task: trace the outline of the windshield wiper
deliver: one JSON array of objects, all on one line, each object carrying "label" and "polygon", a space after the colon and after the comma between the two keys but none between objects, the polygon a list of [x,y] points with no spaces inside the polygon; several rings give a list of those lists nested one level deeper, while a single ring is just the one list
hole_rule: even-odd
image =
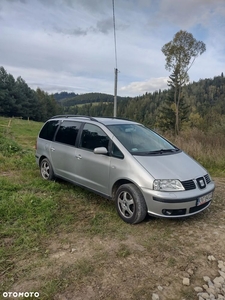
[{"label": "windshield wiper", "polygon": [[161,149],[147,152],[149,153],[147,154],[160,154],[167,153],[176,152],[180,150],[177,148],[173,148],[175,149]]},{"label": "windshield wiper", "polygon": [[141,151],[134,152],[130,151],[131,154],[137,156],[142,156],[155,155],[159,155],[169,153],[167,154],[172,153],[174,153],[180,151],[180,149],[179,148],[175,148],[173,149],[162,149],[150,151],[143,152]]}]

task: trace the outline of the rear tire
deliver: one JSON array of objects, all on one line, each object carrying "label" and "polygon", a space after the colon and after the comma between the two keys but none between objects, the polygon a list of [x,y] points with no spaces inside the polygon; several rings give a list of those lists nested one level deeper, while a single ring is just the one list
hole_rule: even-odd
[{"label": "rear tire", "polygon": [[147,207],[143,196],[140,190],[133,184],[122,184],[118,189],[115,196],[116,208],[119,215],[125,222],[132,224],[140,223],[141,222],[145,219],[147,212]]},{"label": "rear tire", "polygon": [[48,180],[52,180],[54,177],[54,172],[51,164],[47,158],[45,158],[41,161],[40,166],[40,172],[43,179]]}]

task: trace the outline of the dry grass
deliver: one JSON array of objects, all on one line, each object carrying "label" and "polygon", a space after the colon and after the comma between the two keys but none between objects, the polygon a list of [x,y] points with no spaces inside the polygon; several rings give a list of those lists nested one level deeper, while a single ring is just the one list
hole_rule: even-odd
[{"label": "dry grass", "polygon": [[225,175],[225,136],[221,134],[209,133],[204,132],[196,128],[192,128],[194,129],[184,131],[180,133],[180,135],[175,137],[169,133],[165,135],[169,140],[188,154],[194,158],[213,174],[217,176]]}]

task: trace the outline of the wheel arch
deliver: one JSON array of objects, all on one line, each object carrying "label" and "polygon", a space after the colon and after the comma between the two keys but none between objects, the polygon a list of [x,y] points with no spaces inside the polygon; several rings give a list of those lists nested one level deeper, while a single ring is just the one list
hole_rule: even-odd
[{"label": "wheel arch", "polygon": [[45,156],[45,155],[41,155],[43,156],[40,156],[39,161],[39,168],[41,165],[42,160],[46,158],[47,159],[49,160],[48,157]]},{"label": "wheel arch", "polygon": [[124,221],[131,224],[136,224],[142,222],[145,218],[147,214],[147,204],[141,189],[134,183],[128,180],[123,181],[122,179],[122,185],[120,185],[121,181],[118,181],[118,185],[115,185],[115,196],[114,196],[116,208],[118,214],[121,218]]},{"label": "wheel arch", "polygon": [[141,193],[144,199],[144,196],[139,186],[134,182],[130,180],[126,179],[120,179],[116,181],[113,186],[112,189],[111,193],[113,201],[115,198],[116,192],[121,185],[126,184],[133,184],[138,188]]}]

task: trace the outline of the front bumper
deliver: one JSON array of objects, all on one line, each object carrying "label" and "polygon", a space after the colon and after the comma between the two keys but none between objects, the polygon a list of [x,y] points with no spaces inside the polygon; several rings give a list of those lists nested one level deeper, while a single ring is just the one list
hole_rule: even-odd
[{"label": "front bumper", "polygon": [[[155,191],[150,189],[142,188],[142,192],[146,202],[148,213],[149,215],[162,217],[169,218],[174,218],[190,216],[201,212],[210,206],[212,199],[215,186],[212,181],[204,190],[195,189],[190,191],[168,192]],[[200,197],[205,197],[206,201],[199,205],[198,205]]]}]

